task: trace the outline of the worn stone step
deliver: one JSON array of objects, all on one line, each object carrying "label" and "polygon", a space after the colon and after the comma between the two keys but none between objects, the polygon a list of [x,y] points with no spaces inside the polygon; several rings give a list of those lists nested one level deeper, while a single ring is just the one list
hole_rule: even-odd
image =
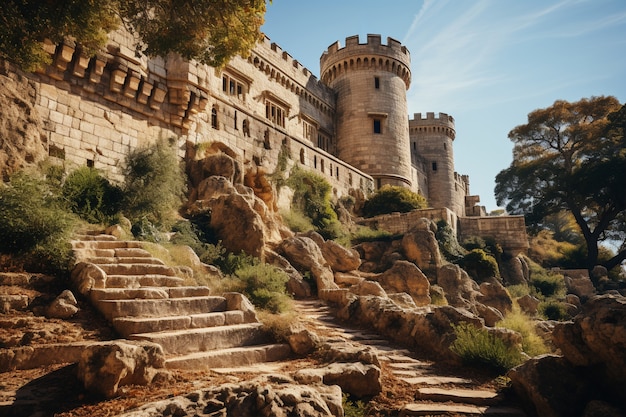
[{"label": "worn stone step", "polygon": [[173,357],[166,359],[166,367],[173,369],[185,369],[189,370],[208,369],[245,366],[265,362],[274,362],[286,359],[290,356],[291,352],[289,345],[285,344],[269,344],[267,345],[262,345],[215,350],[206,352],[197,352],[185,355]]},{"label": "worn stone step", "polygon": [[89,258],[89,262],[100,265],[105,264],[140,264],[145,265],[149,264],[160,265],[166,265],[163,261],[157,258],[149,257],[145,256],[135,257],[121,257],[117,256],[107,257],[100,257],[94,256]]},{"label": "worn stone step", "polygon": [[216,312],[179,316],[155,317],[121,317],[113,319],[112,323],[117,332],[123,336],[127,337],[133,334],[150,333],[175,330],[212,327],[241,324],[245,322],[244,312],[240,310],[229,310],[231,311]]},{"label": "worn stone step", "polygon": [[166,332],[135,334],[130,336],[130,340],[146,340],[160,344],[163,348],[165,353],[171,355],[179,355],[197,352],[265,344],[271,340],[268,332],[264,330],[261,323],[251,323],[228,326],[224,326],[196,329],[185,329]]},{"label": "worn stone step", "polygon": [[481,406],[494,405],[502,401],[502,397],[497,393],[492,391],[473,389],[447,388],[440,388],[422,387],[417,389],[416,399],[439,402],[451,402],[477,405]]},{"label": "worn stone step", "polygon": [[399,378],[402,380],[412,385],[448,385],[446,384],[465,385],[472,384],[472,381],[467,379],[456,377],[443,376],[437,375],[429,375],[427,376],[423,376],[404,378]]},{"label": "worn stone step", "polygon": [[90,240],[91,241],[83,240],[72,240],[71,243],[73,249],[109,249],[132,248],[142,248],[142,243],[138,241],[112,240],[108,241]]},{"label": "worn stone step", "polygon": [[77,240],[86,241],[114,241],[118,239],[116,237],[112,235],[95,232],[96,233],[89,232],[88,233],[76,234],[75,236]]},{"label": "worn stone step", "polygon": [[218,311],[225,311],[227,308],[227,303],[225,297],[209,296],[201,297],[170,298],[164,299],[143,299],[121,300],[101,300],[96,303],[96,307],[101,311],[106,318],[110,320],[120,317],[156,317],[199,314]]},{"label": "worn stone step", "polygon": [[510,417],[526,417],[526,414],[521,410],[513,407],[499,406],[491,406],[487,407],[468,404],[453,404],[431,403],[416,403],[414,404],[407,404],[400,410],[399,417],[430,416],[487,416]]},{"label": "worn stone step", "polygon": [[97,264],[107,275],[155,275],[176,276],[176,271],[172,268],[166,265],[150,264],[120,264],[115,263],[111,264]]},{"label": "worn stone step", "polygon": [[129,288],[114,288],[92,289],[90,292],[90,297],[92,301],[109,300],[138,299],[153,299],[180,298],[204,296],[210,295],[210,289],[205,286],[185,286],[181,287],[151,287]]},{"label": "worn stone step", "polygon": [[108,275],[105,284],[106,288],[129,288],[152,287],[179,287],[184,286],[184,279],[179,277],[154,274],[148,275]]}]

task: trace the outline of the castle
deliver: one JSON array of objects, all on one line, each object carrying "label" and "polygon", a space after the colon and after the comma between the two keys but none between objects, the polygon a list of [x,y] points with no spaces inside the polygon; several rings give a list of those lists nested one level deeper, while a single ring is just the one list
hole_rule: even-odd
[{"label": "castle", "polygon": [[[57,45],[46,43],[46,49],[53,58],[52,64],[33,74],[26,74],[36,86],[36,108],[43,122],[50,156],[68,165],[91,166],[106,172],[112,179],[121,180],[123,161],[131,150],[161,138],[175,142],[183,157],[188,145],[221,142],[247,171],[261,169],[270,173],[276,166],[280,152],[286,150],[293,161],[326,177],[338,198],[357,191],[366,195],[385,184],[405,186],[424,195],[433,209],[422,212],[422,216],[445,220],[462,234],[493,235],[507,244],[512,253],[517,253],[527,247],[523,218],[513,216],[489,217],[478,204],[479,198],[469,194],[469,178],[454,171],[453,143],[456,134],[453,118],[445,113],[408,116],[406,93],[411,81],[410,56],[408,49],[392,38],[383,43],[380,35],[368,35],[366,42],[360,43],[358,36],[347,37],[343,47],[336,41],[321,56],[320,80],[289,54],[267,38],[258,43],[247,58],[235,57],[221,70],[175,57],[136,57],[132,37],[122,30],[110,34],[107,48],[93,57],[85,56],[77,45],[67,42]],[[398,216],[378,219],[378,226],[396,222]]]}]

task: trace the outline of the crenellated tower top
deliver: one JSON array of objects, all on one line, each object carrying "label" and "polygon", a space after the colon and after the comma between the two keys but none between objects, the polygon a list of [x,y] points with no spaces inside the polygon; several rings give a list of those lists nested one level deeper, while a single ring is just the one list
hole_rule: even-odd
[{"label": "crenellated tower top", "polygon": [[374,69],[392,72],[401,77],[405,83],[407,89],[409,88],[411,79],[410,62],[410,54],[407,48],[398,41],[390,37],[387,38],[387,44],[382,44],[381,35],[377,34],[368,34],[366,43],[360,44],[358,35],[347,37],[345,41],[345,47],[341,48],[338,41],[330,45],[320,58],[321,80],[329,85],[335,77],[345,72],[359,69]]},{"label": "crenellated tower top", "polygon": [[430,131],[432,132],[445,133],[450,139],[455,140],[455,125],[453,117],[445,113],[439,113],[437,118],[434,112],[427,112],[425,118],[422,118],[422,113],[414,113],[414,118],[409,120],[409,127],[411,134],[418,132],[425,132]]}]

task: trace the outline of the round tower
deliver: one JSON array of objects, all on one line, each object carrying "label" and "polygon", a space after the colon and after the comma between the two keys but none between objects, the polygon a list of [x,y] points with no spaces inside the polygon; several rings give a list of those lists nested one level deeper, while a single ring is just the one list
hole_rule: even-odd
[{"label": "round tower", "polygon": [[437,118],[434,113],[430,112],[423,119],[421,113],[415,113],[414,118],[409,120],[409,125],[411,145],[411,150],[418,155],[423,164],[422,168],[427,178],[428,187],[427,192],[427,198],[430,206],[436,208],[446,207],[459,215],[464,215],[464,198],[467,187],[461,176],[455,173],[453,149],[453,142],[455,138],[455,126],[453,117],[441,112]]},{"label": "round tower", "polygon": [[411,187],[411,166],[406,92],[410,84],[410,55],[407,48],[392,38],[387,38],[387,45],[381,44],[381,35],[367,35],[367,43],[360,45],[358,36],[347,37],[345,47],[339,48],[339,41],[331,45],[323,54],[320,60],[322,81],[336,92],[336,140],[338,157],[373,177],[377,188],[387,184]]}]

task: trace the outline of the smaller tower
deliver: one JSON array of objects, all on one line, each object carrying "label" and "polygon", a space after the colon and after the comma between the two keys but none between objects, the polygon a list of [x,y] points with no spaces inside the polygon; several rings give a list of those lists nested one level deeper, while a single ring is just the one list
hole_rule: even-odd
[{"label": "smaller tower", "polygon": [[427,196],[430,206],[437,208],[447,207],[460,216],[464,215],[465,203],[464,199],[466,191],[466,185],[460,175],[455,172],[454,166],[453,143],[455,136],[455,126],[453,117],[441,112],[436,118],[434,113],[430,112],[423,119],[421,113],[415,113],[414,118],[409,120],[409,126],[411,146],[411,152],[420,156],[423,162],[428,185]]}]

